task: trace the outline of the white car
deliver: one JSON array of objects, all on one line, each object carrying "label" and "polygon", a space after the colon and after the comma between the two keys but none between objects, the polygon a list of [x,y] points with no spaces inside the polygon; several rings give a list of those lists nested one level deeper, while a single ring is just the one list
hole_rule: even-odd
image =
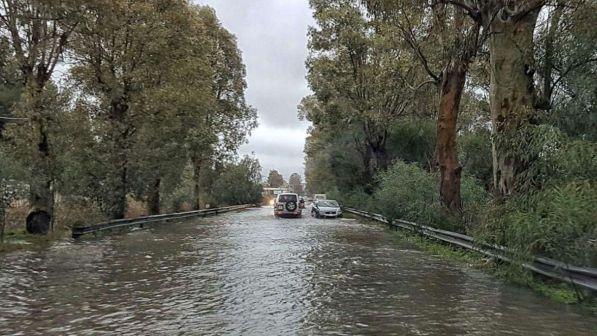
[{"label": "white car", "polygon": [[342,211],[337,201],[331,200],[319,200],[314,202],[311,211],[311,215],[317,218],[335,218],[342,217]]},{"label": "white car", "polygon": [[313,201],[326,200],[327,198],[326,194],[314,194],[313,199]]},{"label": "white car", "polygon": [[301,217],[302,212],[302,208],[304,208],[304,201],[302,202],[299,198],[298,194],[292,193],[282,193],[277,196],[274,205],[274,217]]}]

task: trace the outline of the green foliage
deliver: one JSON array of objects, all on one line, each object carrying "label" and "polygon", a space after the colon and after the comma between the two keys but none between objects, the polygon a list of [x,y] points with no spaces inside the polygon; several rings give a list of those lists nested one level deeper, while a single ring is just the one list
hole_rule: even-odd
[{"label": "green foliage", "polygon": [[222,172],[213,185],[213,195],[218,205],[256,204],[261,203],[262,193],[261,177],[260,172],[261,168],[256,160],[246,157],[238,163],[232,163],[223,168]]},{"label": "green foliage", "polygon": [[565,142],[556,154],[555,154],[551,163],[555,168],[553,179],[561,181],[572,181],[576,180],[585,181],[597,181],[597,143],[583,140],[573,140]]},{"label": "green foliage", "polygon": [[301,176],[297,173],[292,173],[289,178],[288,183],[289,187],[291,191],[300,195],[304,194],[303,193],[303,189],[302,180]]},{"label": "green foliage", "polygon": [[489,131],[484,129],[482,129],[475,132],[467,132],[458,136],[458,148],[459,160],[463,168],[464,173],[474,177],[477,179],[489,190],[493,182],[493,169],[491,147],[491,135]]},{"label": "green foliage", "polygon": [[415,164],[408,164],[398,160],[387,172],[379,175],[380,187],[375,196],[380,208],[385,216],[391,219],[401,219],[430,224],[436,222],[440,213],[437,204],[439,198],[437,190],[435,177]]},{"label": "green foliage", "polygon": [[307,184],[307,188],[311,194],[316,193],[326,193],[333,189],[337,189],[343,192],[349,192],[355,188],[370,189],[373,182],[365,168],[362,154],[359,150],[358,139],[360,135],[356,130],[352,131],[345,130],[341,133],[313,130],[307,140],[305,148],[306,158],[306,167],[305,172]]},{"label": "green foliage", "polygon": [[[529,163],[524,172],[518,176],[517,181],[520,190],[530,192],[549,186],[557,185],[569,181],[594,181],[597,177],[597,144],[589,141],[571,139],[558,129],[548,125],[543,124],[529,127],[522,133],[526,136],[524,141],[519,141],[513,148],[519,156]],[[508,140],[512,145],[518,137]]]},{"label": "green foliage", "polygon": [[[8,38],[0,35],[0,117],[11,117],[11,109],[14,104],[18,102],[22,89],[22,80],[19,79],[18,66],[14,56],[11,53],[10,44]],[[0,119],[0,132],[3,130],[4,121]]]},{"label": "green foliage", "polygon": [[388,148],[393,158],[396,158],[408,163],[418,163],[429,169],[434,156],[436,137],[436,128],[434,120],[420,119],[400,119],[394,122],[389,132]]},{"label": "green foliage", "polygon": [[283,187],[285,183],[283,176],[276,170],[270,170],[270,171],[267,178],[267,183],[269,187],[276,188]]},{"label": "green foliage", "polygon": [[184,210],[188,210],[192,207],[193,201],[193,170],[190,165],[186,165],[180,178],[180,182],[173,185],[166,185],[166,189],[172,189],[172,191],[163,194],[162,203],[167,212],[179,212]]},{"label": "green foliage", "polygon": [[554,186],[533,194],[516,197],[490,210],[486,224],[478,233],[483,239],[505,245],[513,249],[522,256],[541,255],[578,265],[586,265],[595,267],[597,263],[597,247],[595,243],[597,236],[597,212],[595,208],[597,201],[597,188],[594,183],[586,182],[571,182],[558,186]]},{"label": "green foliage", "polygon": [[422,224],[455,231],[466,232],[466,225],[465,220],[471,221],[478,216],[478,213],[488,200],[488,194],[480,184],[473,178],[463,177],[462,182],[463,218],[444,210],[439,203],[439,192],[437,187],[438,179],[437,175],[428,172],[415,164],[408,164],[398,160],[389,170],[379,175],[380,185],[374,196],[375,208],[389,219],[400,219],[412,221]]},{"label": "green foliage", "polygon": [[[140,0],[91,1],[84,3],[72,0],[24,1],[21,7],[19,1],[9,0],[0,5],[0,11],[9,17],[0,23],[0,115],[23,117],[23,122],[5,127],[0,138],[0,179],[10,178],[35,188],[46,204],[55,195],[99,206],[107,215],[114,218],[125,216],[128,198],[145,201],[154,209],[158,199],[169,209],[194,206],[195,176],[203,182],[205,202],[215,204],[211,186],[224,171],[233,169],[237,149],[256,125],[256,111],[245,102],[246,71],[235,37],[221,25],[213,9],[184,1]],[[62,67],[63,54],[68,49],[70,63],[59,87],[54,82],[53,69]],[[30,9],[40,14],[40,19],[21,13]],[[202,172],[195,175],[196,161],[202,161]]]}]

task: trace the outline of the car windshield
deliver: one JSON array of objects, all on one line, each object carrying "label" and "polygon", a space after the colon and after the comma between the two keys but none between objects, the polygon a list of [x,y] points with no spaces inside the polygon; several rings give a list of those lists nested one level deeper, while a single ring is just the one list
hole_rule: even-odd
[{"label": "car windshield", "polygon": [[278,199],[279,202],[297,202],[297,196],[295,195],[280,195]]},{"label": "car windshield", "polygon": [[317,202],[317,206],[328,207],[339,207],[339,205],[336,201],[330,200],[322,200]]}]

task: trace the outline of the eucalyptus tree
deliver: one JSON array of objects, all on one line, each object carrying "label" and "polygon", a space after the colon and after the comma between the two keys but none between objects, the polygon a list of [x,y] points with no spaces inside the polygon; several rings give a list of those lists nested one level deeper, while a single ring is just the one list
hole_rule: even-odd
[{"label": "eucalyptus tree", "polygon": [[194,208],[201,208],[205,194],[205,184],[209,182],[205,175],[217,165],[231,158],[250,133],[257,125],[256,110],[246,103],[245,97],[246,83],[246,70],[234,36],[221,25],[213,10],[209,7],[195,7],[196,14],[200,19],[204,27],[202,33],[207,37],[208,65],[211,70],[211,77],[208,86],[210,91],[208,101],[204,106],[205,112],[200,119],[195,120],[188,142],[190,149],[190,156],[194,172]]},{"label": "eucalyptus tree", "polygon": [[154,215],[160,212],[160,194],[172,192],[181,182],[183,171],[188,161],[188,140],[196,135],[193,131],[197,124],[203,127],[202,122],[209,112],[209,105],[213,99],[210,88],[213,71],[209,64],[209,46],[210,42],[206,33],[206,26],[194,7],[181,2],[176,6],[172,6],[163,22],[162,43],[155,44],[155,50],[147,51],[149,59],[138,79],[145,85],[133,103],[133,108],[139,110],[144,117],[139,120],[138,132],[134,135],[132,169],[135,182],[135,194],[142,199],[147,200],[149,212]]},{"label": "eucalyptus tree", "polygon": [[[540,110],[549,110],[552,106],[553,91],[557,84],[563,80],[569,72],[587,63],[594,62],[595,58],[592,52],[584,53],[580,60],[570,61],[570,57],[560,54],[560,58],[566,65],[557,69],[558,61],[555,56],[554,42],[557,31],[565,32],[566,22],[561,19],[566,8],[580,8],[588,13],[595,9],[595,3],[590,1],[528,0],[517,1],[497,0],[463,0],[459,1],[441,1],[463,9],[468,16],[487,30],[488,36],[487,44],[490,56],[490,106],[493,128],[495,134],[494,163],[495,186],[500,196],[506,197],[518,192],[523,192],[527,189],[532,178],[527,172],[537,158],[537,154],[529,153],[529,138],[533,138],[533,126],[540,123]],[[536,64],[536,52],[539,45],[537,37],[539,18],[547,9],[548,20],[543,59],[543,64]],[[540,89],[537,88],[536,71],[544,78]],[[574,26],[574,16],[569,17],[573,19],[567,23]],[[575,39],[570,35],[563,39]]]},{"label": "eucalyptus tree", "polygon": [[22,91],[23,85],[16,60],[11,50],[9,38],[0,34],[0,141],[2,138],[2,132],[5,125],[11,121],[15,121],[17,120],[12,118],[12,108],[18,101]]},{"label": "eucalyptus tree", "polygon": [[567,1],[560,0],[550,2],[540,21],[536,34],[537,83],[539,88],[538,92],[540,105],[549,110],[541,119],[555,126],[570,136],[591,141],[597,140],[597,120],[595,108],[597,100],[597,84],[594,79],[597,74],[597,31],[593,27],[597,19],[597,2],[589,0],[577,0]]},{"label": "eucalyptus tree", "polygon": [[18,105],[13,111],[17,116],[29,121],[22,127],[13,128],[11,137],[18,140],[19,159],[23,161],[29,173],[27,180],[30,187],[29,212],[27,219],[27,231],[35,233],[46,233],[53,220],[54,194],[54,156],[50,132],[55,116],[50,114],[42,104],[48,93],[46,89],[62,57],[73,32],[77,26],[83,6],[79,1],[71,0],[2,0],[0,3],[0,32],[4,41],[8,40],[7,46],[15,59],[23,85],[23,89]]},{"label": "eucalyptus tree", "polygon": [[98,0],[88,3],[84,21],[76,31],[72,47],[75,64],[71,70],[72,78],[78,82],[90,101],[96,102],[100,107],[97,115],[90,116],[96,123],[95,128],[98,142],[97,150],[100,154],[99,159],[104,167],[101,192],[105,211],[113,218],[122,218],[125,214],[127,203],[127,195],[131,189],[130,176],[134,158],[132,151],[134,147],[136,137],[150,110],[139,103],[146,88],[155,85],[155,79],[147,75],[156,65],[157,60],[168,56],[168,43],[172,42],[177,23],[182,23],[186,1],[162,1],[120,0],[116,1]]},{"label": "eucalyptus tree", "polygon": [[439,168],[440,176],[439,191],[441,203],[447,208],[454,211],[460,211],[462,207],[460,193],[462,168],[458,160],[457,145],[458,116],[469,68],[486,37],[486,33],[481,24],[468,18],[465,10],[457,6],[453,6],[441,1],[410,1],[365,0],[367,7],[379,21],[397,28],[397,36],[401,37],[403,48],[410,49],[415,62],[418,62],[428,76],[428,83],[434,84],[438,90],[439,103],[437,109],[437,135],[435,161]]},{"label": "eucalyptus tree", "polygon": [[488,37],[487,41],[490,57],[490,106],[493,128],[496,135],[496,141],[494,145],[494,174],[496,178],[496,188],[500,195],[507,196],[516,191],[516,177],[528,168],[529,163],[524,154],[524,142],[520,139],[526,137],[527,126],[536,122],[538,103],[533,76],[536,70],[534,55],[534,34],[539,14],[548,1],[544,0],[524,0],[520,1],[498,0],[439,0],[432,2],[436,5],[450,5],[463,12],[486,32]]},{"label": "eucalyptus tree", "polygon": [[[406,89],[406,83],[415,75],[401,50],[393,47],[390,35],[370,20],[366,8],[356,1],[311,0],[311,4],[317,26],[309,29],[309,45],[310,53],[307,63],[309,84],[325,113],[316,123],[316,127],[324,124],[335,125],[339,128],[352,128],[361,135],[358,140],[367,179],[372,182],[375,171],[386,168],[391,161],[386,149],[389,122],[405,114],[415,95]],[[305,115],[310,120],[319,119],[311,115]]]}]

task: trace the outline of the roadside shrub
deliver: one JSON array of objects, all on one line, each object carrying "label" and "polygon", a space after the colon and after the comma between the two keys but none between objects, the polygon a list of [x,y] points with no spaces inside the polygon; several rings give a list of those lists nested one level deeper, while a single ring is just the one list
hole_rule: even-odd
[{"label": "roadside shrub", "polygon": [[408,163],[420,163],[423,167],[428,168],[434,156],[436,137],[436,126],[433,120],[401,119],[394,123],[390,129],[388,143],[388,151],[392,157],[397,158]]},{"label": "roadside shrub", "polygon": [[490,193],[486,191],[484,184],[476,178],[464,175],[461,180],[461,196],[463,209],[462,214],[462,219],[466,227],[467,232],[476,226],[483,220],[482,216],[491,198]]},{"label": "roadside shrub", "polygon": [[465,223],[474,223],[480,211],[490,197],[476,178],[466,176],[462,177],[461,194],[463,205],[463,216],[446,211],[439,203],[438,176],[423,169],[415,164],[408,164],[398,160],[389,170],[379,175],[379,188],[375,195],[375,202],[378,212],[391,219],[401,219],[452,231],[465,232],[466,228]]},{"label": "roadside shrub", "polygon": [[594,206],[597,202],[597,188],[594,183],[586,182],[570,182],[562,185],[549,188],[528,196],[520,196],[490,210],[484,227],[480,228],[479,236],[483,239],[510,247],[522,257],[533,255],[541,255],[577,265],[597,266],[597,211]]},{"label": "roadside shrub", "polygon": [[408,164],[402,161],[398,161],[385,172],[379,175],[379,188],[375,194],[376,199],[380,210],[382,214],[390,219],[401,219],[420,222],[421,224],[426,223],[434,223],[441,215],[438,213],[439,209],[436,205],[438,198],[437,182],[433,175],[427,172],[415,164]]},{"label": "roadside shrub", "polygon": [[489,131],[483,129],[475,132],[466,132],[458,137],[458,141],[459,159],[464,171],[469,175],[479,180],[486,189],[490,189],[493,177],[493,169],[491,147],[491,135]]},{"label": "roadside shrub", "polygon": [[597,143],[581,140],[567,141],[554,157],[552,165],[555,166],[555,174],[560,181],[580,180],[595,181],[597,180]]},{"label": "roadside shrub", "polygon": [[547,125],[531,126],[525,131],[526,136],[525,141],[519,144],[516,149],[518,155],[531,163],[529,167],[517,178],[518,190],[531,193],[535,190],[540,190],[547,187],[551,187],[574,181],[580,181],[584,180],[593,181],[597,180],[597,143],[583,140],[574,140],[569,138],[559,130]]}]

